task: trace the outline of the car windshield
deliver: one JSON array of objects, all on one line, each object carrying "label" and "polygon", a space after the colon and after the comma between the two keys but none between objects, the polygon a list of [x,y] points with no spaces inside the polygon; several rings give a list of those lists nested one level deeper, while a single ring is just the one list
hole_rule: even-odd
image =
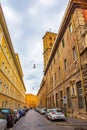
[{"label": "car windshield", "polygon": [[53,111],[53,109],[48,109],[47,112],[48,113]]},{"label": "car windshield", "polygon": [[9,113],[9,109],[4,109],[0,111],[3,113]]},{"label": "car windshield", "polygon": [[59,112],[63,112],[62,111],[61,109],[59,109],[55,111]]}]

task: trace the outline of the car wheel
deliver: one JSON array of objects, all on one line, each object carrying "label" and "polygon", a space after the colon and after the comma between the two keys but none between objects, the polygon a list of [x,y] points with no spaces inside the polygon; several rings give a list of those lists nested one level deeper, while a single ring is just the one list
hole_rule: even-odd
[{"label": "car wheel", "polygon": [[48,117],[49,121],[51,119],[49,115]]},{"label": "car wheel", "polygon": [[11,125],[12,128],[14,125],[14,120]]},{"label": "car wheel", "polygon": [[7,126],[6,126],[4,130],[7,130]]}]

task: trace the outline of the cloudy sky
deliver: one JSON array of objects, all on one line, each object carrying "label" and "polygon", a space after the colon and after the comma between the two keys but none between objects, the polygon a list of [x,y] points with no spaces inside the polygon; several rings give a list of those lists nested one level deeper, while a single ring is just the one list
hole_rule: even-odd
[{"label": "cloudy sky", "polygon": [[[67,5],[67,4],[69,0],[0,0],[0,1],[4,14],[8,28],[11,38],[14,49],[19,55],[20,60],[22,68],[24,75],[24,81],[26,89],[26,93],[38,94],[37,93],[39,89],[41,80],[42,80],[43,74],[43,43],[42,38],[46,32],[51,30],[53,32],[57,33],[63,17],[65,9],[66,9]],[[36,64],[36,68],[34,70],[33,68],[33,64]]]}]

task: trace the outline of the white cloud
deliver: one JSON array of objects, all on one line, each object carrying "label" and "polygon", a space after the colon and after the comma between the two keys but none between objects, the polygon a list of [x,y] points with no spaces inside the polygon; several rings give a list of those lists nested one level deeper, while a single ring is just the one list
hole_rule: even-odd
[{"label": "white cloud", "polygon": [[14,9],[8,6],[3,6],[3,10],[5,14],[6,18],[6,19],[9,23],[15,25],[13,24],[17,25],[21,25],[20,24],[23,20],[23,18],[20,13],[19,15],[17,11],[16,13],[16,10],[12,10]]},{"label": "white cloud", "polygon": [[[50,27],[52,32],[57,32],[58,30],[58,28],[61,22],[65,7],[67,3],[67,0],[62,1],[54,0],[36,0],[38,1],[33,0],[31,1],[27,0],[20,3],[20,1],[16,0],[0,0],[2,3],[2,5],[4,13],[8,27],[8,29],[10,33],[13,45],[16,52],[18,52],[24,75],[24,80],[26,88],[28,93],[32,93],[36,94],[39,88],[43,73],[43,65],[42,67],[43,61],[43,54],[42,56],[43,50],[43,43],[42,38],[46,31],[50,31],[49,30]],[[36,69],[33,69],[33,64],[36,64]],[[63,1],[63,5],[62,3]]]},{"label": "white cloud", "polygon": [[46,6],[44,7],[49,7],[53,6],[55,2],[53,1],[55,0],[40,0],[41,5]]},{"label": "white cloud", "polygon": [[33,6],[28,8],[28,14],[31,15],[36,15],[38,11],[38,9],[36,5]]}]

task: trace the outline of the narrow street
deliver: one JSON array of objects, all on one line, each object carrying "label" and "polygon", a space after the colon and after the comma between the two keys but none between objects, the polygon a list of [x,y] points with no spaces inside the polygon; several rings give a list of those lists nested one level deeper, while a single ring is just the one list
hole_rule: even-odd
[{"label": "narrow street", "polygon": [[37,112],[33,110],[31,110],[24,116],[26,117],[22,117],[14,126],[14,127],[9,130],[74,130],[72,126],[71,126],[66,125],[68,126],[63,125],[65,126],[59,125],[58,126],[57,122],[53,122],[48,120],[43,116],[45,115],[41,115]]}]

